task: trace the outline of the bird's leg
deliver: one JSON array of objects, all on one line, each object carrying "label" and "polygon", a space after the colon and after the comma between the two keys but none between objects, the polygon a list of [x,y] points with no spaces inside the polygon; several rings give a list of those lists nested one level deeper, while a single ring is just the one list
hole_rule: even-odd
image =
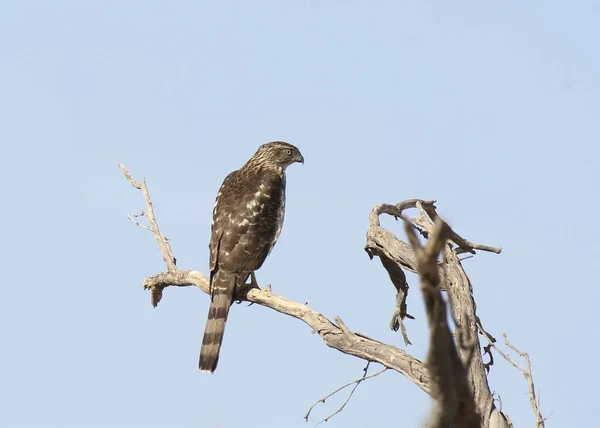
[{"label": "bird's leg", "polygon": [[[252,283],[248,284],[251,288],[256,288],[260,289],[256,281],[256,278],[253,271],[251,274],[251,282]],[[268,284],[265,288],[264,290],[271,292],[271,284]]]},{"label": "bird's leg", "polygon": [[256,288],[260,289],[260,288],[256,280],[255,274],[254,271],[250,273],[250,277],[251,281],[250,284],[246,284],[251,288]]},{"label": "bird's leg", "polygon": [[[250,283],[247,283],[239,287],[236,291],[236,296],[240,296],[241,294],[245,294],[252,289],[257,288],[255,289],[260,289],[256,280],[256,278],[254,272],[250,272]],[[239,302],[240,304],[242,300],[238,298],[235,299]]]}]

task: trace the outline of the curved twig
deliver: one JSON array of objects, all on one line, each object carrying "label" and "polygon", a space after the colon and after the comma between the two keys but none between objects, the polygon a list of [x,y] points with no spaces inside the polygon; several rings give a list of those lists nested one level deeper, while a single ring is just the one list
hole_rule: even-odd
[{"label": "curved twig", "polygon": [[[540,408],[540,402],[539,398],[536,398],[536,392],[532,374],[531,361],[528,353],[522,351],[512,344],[509,341],[506,333],[502,333],[504,339],[505,345],[512,349],[516,353],[520,356],[525,359],[527,365],[526,369],[514,361],[509,355],[498,348],[495,340],[487,333],[483,335],[489,340],[486,349],[493,348],[508,362],[520,371],[527,381],[531,406],[536,417],[536,428],[544,428],[546,418],[542,416]],[[489,354],[493,363],[493,358],[490,351]]]},{"label": "curved twig", "polygon": [[354,384],[355,386],[351,391],[345,402],[334,412],[325,418],[320,421],[317,425],[323,422],[326,422],[334,416],[342,411],[351,398],[354,392],[360,383],[365,380],[375,377],[388,370],[387,366],[381,370],[377,372],[367,376],[368,370],[370,364],[370,360],[364,369],[363,368],[364,373],[361,377],[345,384],[335,390],[317,401],[311,405],[304,417],[304,419],[308,422],[309,415],[315,406],[320,403],[324,403],[329,398],[347,387]]}]

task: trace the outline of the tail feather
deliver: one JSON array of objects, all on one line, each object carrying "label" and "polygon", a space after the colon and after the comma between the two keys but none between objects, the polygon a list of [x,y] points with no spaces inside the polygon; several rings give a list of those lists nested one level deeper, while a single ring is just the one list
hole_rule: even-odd
[{"label": "tail feather", "polygon": [[213,292],[201,348],[199,362],[199,367],[201,371],[213,373],[218,365],[219,354],[223,338],[225,326],[235,290],[237,275],[230,272],[218,271],[213,279]]}]

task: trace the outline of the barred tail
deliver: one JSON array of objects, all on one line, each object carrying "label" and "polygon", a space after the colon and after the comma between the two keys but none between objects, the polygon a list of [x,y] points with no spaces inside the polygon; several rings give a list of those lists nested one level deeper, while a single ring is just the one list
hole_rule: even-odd
[{"label": "barred tail", "polygon": [[213,279],[213,292],[201,348],[199,362],[200,371],[213,373],[216,369],[219,357],[219,353],[223,338],[225,326],[235,290],[237,275],[230,272],[218,271]]}]

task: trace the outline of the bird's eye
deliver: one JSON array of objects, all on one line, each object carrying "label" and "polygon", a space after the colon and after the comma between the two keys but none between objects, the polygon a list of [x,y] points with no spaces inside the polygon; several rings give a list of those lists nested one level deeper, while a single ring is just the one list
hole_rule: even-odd
[{"label": "bird's eye", "polygon": [[288,155],[291,155],[292,153],[291,149],[285,149],[285,153]]}]

